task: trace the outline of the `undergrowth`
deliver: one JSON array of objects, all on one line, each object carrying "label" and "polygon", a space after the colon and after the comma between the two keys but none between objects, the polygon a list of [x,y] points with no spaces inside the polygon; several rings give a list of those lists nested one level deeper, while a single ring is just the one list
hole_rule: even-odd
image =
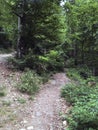
[{"label": "undergrowth", "polygon": [[6,91],[5,86],[0,86],[0,97],[2,97],[6,95]]},{"label": "undergrowth", "polygon": [[40,87],[41,81],[41,79],[34,71],[30,70],[26,70],[28,71],[24,72],[20,79],[20,81],[17,85],[17,87],[21,92],[31,94],[29,95],[34,95],[37,91],[38,93],[38,91]]},{"label": "undergrowth", "polygon": [[[77,69],[72,69],[68,70],[67,74],[72,80],[73,81],[69,84],[65,85],[63,89],[62,90],[62,97],[64,97],[65,98],[67,102],[69,102],[72,107],[68,114],[66,115],[65,116],[66,121],[68,122],[68,126],[67,130],[98,130],[98,87],[97,83],[96,78],[92,76],[90,71],[88,69],[88,71],[84,69],[79,69],[79,68]],[[81,72],[83,72],[81,73],[85,75],[81,75],[80,71]]]}]

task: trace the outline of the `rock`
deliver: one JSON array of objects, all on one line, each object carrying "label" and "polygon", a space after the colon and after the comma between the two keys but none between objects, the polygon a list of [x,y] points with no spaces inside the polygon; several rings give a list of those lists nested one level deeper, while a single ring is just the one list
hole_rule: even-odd
[{"label": "rock", "polygon": [[28,123],[28,121],[24,120],[23,122],[24,124]]},{"label": "rock", "polygon": [[32,126],[28,127],[27,126],[27,130],[33,130],[35,128]]},{"label": "rock", "polygon": [[53,130],[53,126],[51,125],[49,130]]},{"label": "rock", "polygon": [[42,115],[39,111],[38,113],[37,111],[36,116],[41,116]]},{"label": "rock", "polygon": [[16,101],[19,99],[15,98],[12,100]]},{"label": "rock", "polygon": [[63,125],[66,126],[67,126],[67,121],[63,121]]},{"label": "rock", "polygon": [[51,80],[51,84],[54,85],[56,85],[56,81],[55,80]]}]

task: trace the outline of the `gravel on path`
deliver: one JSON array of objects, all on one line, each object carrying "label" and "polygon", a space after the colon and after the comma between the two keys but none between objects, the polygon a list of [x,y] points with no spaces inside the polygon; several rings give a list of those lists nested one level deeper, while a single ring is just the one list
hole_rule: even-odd
[{"label": "gravel on path", "polygon": [[[32,124],[34,128],[34,130],[62,130],[62,121],[61,123],[59,114],[61,109],[62,104],[60,96],[60,91],[62,86],[66,84],[68,81],[68,79],[64,73],[58,73],[54,75],[52,80],[51,80],[47,83],[44,85],[44,89],[42,89],[36,98],[33,105],[33,111],[32,120]],[[66,108],[68,107],[66,106],[65,106]]]},{"label": "gravel on path", "polygon": [[[65,112],[68,108],[68,107],[63,101],[63,106],[62,104],[62,100],[60,95],[62,86],[69,82],[69,80],[66,76],[65,73],[58,73],[53,75],[49,81],[45,84],[41,86],[42,88],[38,94],[35,97],[33,101],[29,100],[29,96],[27,94],[23,94],[18,91],[17,90],[14,86],[13,84],[18,81],[21,74],[20,72],[13,72],[10,70],[8,70],[4,64],[7,58],[12,56],[12,54],[2,55],[0,53],[0,83],[1,85],[5,85],[7,89],[7,94],[5,97],[1,98],[0,99],[0,117],[1,115],[0,122],[0,130],[63,130],[63,124],[66,124],[66,122],[62,122],[59,115],[62,110],[62,106]],[[19,99],[23,99],[27,102],[24,104],[20,104],[18,100]],[[8,106],[3,105],[3,102],[6,102],[10,102],[10,105]]]}]

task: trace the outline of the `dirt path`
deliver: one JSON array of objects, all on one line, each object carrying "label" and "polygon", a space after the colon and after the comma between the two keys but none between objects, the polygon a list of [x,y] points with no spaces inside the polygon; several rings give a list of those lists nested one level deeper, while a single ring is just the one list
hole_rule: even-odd
[{"label": "dirt path", "polygon": [[13,56],[13,53],[9,54],[0,54],[0,63],[4,63],[8,61],[7,60],[8,58]]},{"label": "dirt path", "polygon": [[[4,97],[0,97],[0,130],[63,130],[62,123],[62,122],[60,119],[59,113],[61,112],[62,108],[62,100],[60,97],[60,91],[62,86],[66,84],[69,80],[68,79],[64,73],[58,73],[53,76],[51,80],[49,80],[46,84],[42,85],[42,89],[40,91],[36,96],[34,100],[35,101],[30,100],[28,95],[20,93],[14,86],[15,82],[16,82],[19,80],[19,76],[22,74],[19,72],[12,72],[12,71],[7,69],[6,66],[6,65],[0,63],[0,84],[6,86],[7,95]],[[21,103],[20,100],[25,100],[25,103]],[[64,106],[65,111],[67,108],[66,103]],[[5,63],[5,60],[0,60],[3,63]],[[3,56],[1,57],[5,57],[7,56]],[[9,106],[8,104],[9,102]]]},{"label": "dirt path", "polygon": [[62,130],[62,123],[60,121],[59,115],[61,108],[62,105],[61,104],[60,91],[62,86],[66,84],[68,81],[68,80],[65,75],[64,73],[58,73],[53,76],[53,80],[51,80],[45,85],[43,86],[46,87],[42,90],[40,92],[36,98],[35,102],[34,103],[33,110],[32,125],[34,126],[34,130]]}]

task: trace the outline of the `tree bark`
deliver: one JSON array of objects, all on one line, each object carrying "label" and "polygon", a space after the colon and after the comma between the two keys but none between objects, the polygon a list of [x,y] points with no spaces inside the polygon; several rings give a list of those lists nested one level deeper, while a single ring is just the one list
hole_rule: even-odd
[{"label": "tree bark", "polygon": [[21,12],[19,16],[18,17],[18,33],[17,46],[17,58],[22,58],[25,53],[25,35],[24,37],[25,29],[24,31],[25,25],[25,16],[26,18],[25,13],[25,8],[26,4],[27,4],[25,0],[24,0],[20,7],[21,8]]},{"label": "tree bark", "polygon": [[18,34],[17,47],[17,58],[21,58],[23,56],[21,54],[21,50],[19,46],[20,46],[21,33],[21,19],[22,18],[18,17]]}]

